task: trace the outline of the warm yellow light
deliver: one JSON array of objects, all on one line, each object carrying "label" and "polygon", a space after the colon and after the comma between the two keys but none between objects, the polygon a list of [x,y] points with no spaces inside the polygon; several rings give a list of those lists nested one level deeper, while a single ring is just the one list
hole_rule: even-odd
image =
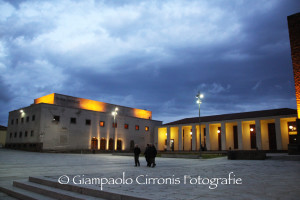
[{"label": "warm yellow light", "polygon": [[166,135],[167,137],[167,132]]},{"label": "warm yellow light", "polygon": [[54,104],[54,93],[47,95],[36,99],[34,100],[34,104],[45,103],[50,104]]},{"label": "warm yellow light", "polygon": [[20,113],[24,113],[24,109],[23,111],[21,108]]},{"label": "warm yellow light", "polygon": [[192,135],[192,132],[190,132],[190,135]]},{"label": "warm yellow light", "polygon": [[138,109],[133,109],[133,115],[138,118],[149,119],[153,118],[152,117],[152,112],[150,111]]},{"label": "warm yellow light", "polygon": [[250,128],[250,131],[253,132],[255,130],[252,128]]},{"label": "warm yellow light", "polygon": [[220,130],[218,130],[217,133],[220,133]]},{"label": "warm yellow light", "polygon": [[78,98],[80,102],[80,108],[88,110],[96,111],[101,112],[105,112],[106,110],[106,103],[101,102],[87,99]]},{"label": "warm yellow light", "polygon": [[293,130],[293,126],[289,126],[289,129]]}]

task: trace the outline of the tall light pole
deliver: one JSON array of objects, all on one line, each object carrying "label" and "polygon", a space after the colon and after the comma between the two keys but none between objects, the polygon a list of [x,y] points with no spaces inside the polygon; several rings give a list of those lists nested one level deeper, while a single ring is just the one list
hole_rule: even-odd
[{"label": "tall light pole", "polygon": [[115,131],[116,127],[116,123],[115,120],[116,122],[116,117],[118,109],[118,107],[115,107],[115,109],[112,113],[114,120],[114,125],[113,123],[114,131],[114,143],[113,150],[115,150],[116,144],[116,129]]},{"label": "tall light pole", "polygon": [[202,102],[201,98],[202,100],[204,97],[204,95],[199,92],[198,92],[197,96],[196,94],[197,101],[196,101],[199,106],[199,125],[200,139],[200,154],[201,156],[202,147],[201,132],[201,125],[200,110],[200,105]]}]

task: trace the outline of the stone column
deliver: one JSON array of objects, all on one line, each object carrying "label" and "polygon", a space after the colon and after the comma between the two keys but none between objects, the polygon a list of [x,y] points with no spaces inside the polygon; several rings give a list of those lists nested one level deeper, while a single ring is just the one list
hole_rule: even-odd
[{"label": "stone column", "polygon": [[281,131],[281,127],[280,118],[276,118],[275,121],[275,126],[276,136],[277,150],[282,150],[282,140]]},{"label": "stone column", "polygon": [[182,126],[179,126],[178,129],[178,143],[179,147],[178,145],[178,150],[181,151],[183,150],[183,147],[182,142],[183,144],[182,137]]},{"label": "stone column", "polygon": [[211,150],[210,133],[209,135],[210,130],[209,123],[207,123],[205,124],[206,132],[206,144],[207,150]]},{"label": "stone column", "polygon": [[168,125],[167,130],[167,151],[171,150],[170,149],[170,128]]},{"label": "stone column", "polygon": [[154,134],[154,144],[157,149],[158,149],[158,131],[159,127],[155,127]]},{"label": "stone column", "polygon": [[255,122],[256,139],[256,145],[258,149],[258,150],[262,150],[262,146],[261,131],[261,125],[260,120],[256,119]]},{"label": "stone column", "polygon": [[221,125],[221,148],[222,150],[226,150],[226,129],[225,122],[222,122]]},{"label": "stone column", "polygon": [[237,123],[238,135],[238,150],[243,150],[243,137],[242,126],[242,122],[240,119]]},{"label": "stone column", "polygon": [[196,125],[192,125],[192,150],[195,151],[196,149],[196,142],[197,144],[196,137],[197,139],[196,134]]}]

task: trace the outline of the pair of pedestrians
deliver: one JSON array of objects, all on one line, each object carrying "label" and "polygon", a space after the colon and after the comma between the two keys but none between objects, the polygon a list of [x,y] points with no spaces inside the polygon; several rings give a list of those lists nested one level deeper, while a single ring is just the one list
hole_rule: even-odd
[{"label": "pair of pedestrians", "polygon": [[[156,154],[157,156],[157,151],[154,145],[150,144],[147,144],[146,151],[145,149],[144,155],[147,163],[147,167],[151,167],[152,165],[153,169],[156,165],[155,160]],[[140,155],[141,151],[137,144],[134,149],[135,165],[136,166],[140,166],[139,157],[139,153]]]}]

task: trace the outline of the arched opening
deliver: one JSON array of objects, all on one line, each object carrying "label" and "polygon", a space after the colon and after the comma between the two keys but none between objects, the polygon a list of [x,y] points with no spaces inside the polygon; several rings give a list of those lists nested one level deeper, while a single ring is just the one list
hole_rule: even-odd
[{"label": "arched opening", "polygon": [[91,140],[91,149],[93,150],[97,150],[98,148],[98,139],[95,137],[94,136]]},{"label": "arched opening", "polygon": [[111,137],[109,140],[109,150],[114,150],[114,141]]},{"label": "arched opening", "polygon": [[122,140],[119,140],[118,138],[117,143],[117,150],[120,150],[118,151],[122,150]]},{"label": "arched opening", "polygon": [[106,150],[106,139],[105,138],[101,138],[100,143],[100,150]]}]

